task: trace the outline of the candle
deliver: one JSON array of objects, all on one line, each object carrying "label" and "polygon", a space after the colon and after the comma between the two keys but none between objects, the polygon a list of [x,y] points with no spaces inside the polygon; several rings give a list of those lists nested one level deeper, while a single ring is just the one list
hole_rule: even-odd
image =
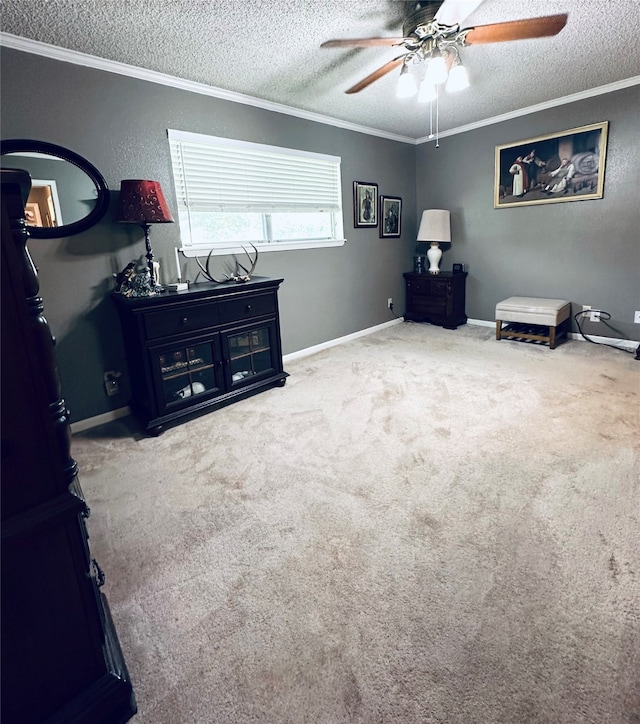
[{"label": "candle", "polygon": [[177,247],[175,248],[175,252],[177,271],[177,280],[179,284],[181,281],[181,271],[180,264],[179,251]]}]

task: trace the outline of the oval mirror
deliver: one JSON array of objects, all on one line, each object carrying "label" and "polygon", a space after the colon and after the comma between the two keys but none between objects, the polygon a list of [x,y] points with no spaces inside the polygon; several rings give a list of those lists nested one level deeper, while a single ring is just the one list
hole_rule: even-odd
[{"label": "oval mirror", "polygon": [[87,160],[70,150],[51,143],[22,139],[0,141],[1,164],[3,168],[17,168],[26,170],[31,175],[32,187],[25,208],[26,222],[31,238],[46,239],[70,236],[85,231],[99,221],[105,214],[109,205],[109,192],[105,180],[98,170]]}]

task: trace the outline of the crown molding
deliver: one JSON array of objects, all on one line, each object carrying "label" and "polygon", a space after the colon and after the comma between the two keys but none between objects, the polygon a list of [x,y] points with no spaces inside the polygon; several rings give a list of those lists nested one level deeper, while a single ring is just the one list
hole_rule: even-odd
[{"label": "crown molding", "polygon": [[[427,136],[416,139],[353,123],[235,92],[130,65],[67,49],[0,31],[0,45],[10,48],[60,61],[113,73],[212,97],[300,118],[306,120],[413,145],[419,145],[435,141]],[[440,132],[438,138],[445,138],[541,111],[623,89],[640,84],[640,75],[629,78],[555,99],[469,124]]]},{"label": "crown molding", "polygon": [[278,113],[293,116],[310,121],[413,145],[417,144],[415,139],[310,112],[235,92],[130,65],[117,61],[110,60],[3,32],[0,32],[0,45],[10,48],[60,61],[113,73],[212,97],[251,106]]},{"label": "crown molding", "polygon": [[[562,97],[500,115],[438,133],[440,139],[506,121],[566,104],[572,103],[600,95],[620,90],[640,84],[640,76],[634,76],[629,78]],[[415,140],[416,145],[435,141],[435,138],[423,137]]]}]

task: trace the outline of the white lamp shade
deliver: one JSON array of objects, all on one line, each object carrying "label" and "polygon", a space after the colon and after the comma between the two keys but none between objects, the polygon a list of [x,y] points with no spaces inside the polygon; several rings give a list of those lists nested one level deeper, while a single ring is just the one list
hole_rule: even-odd
[{"label": "white lamp shade", "polygon": [[442,55],[438,54],[428,60],[425,75],[425,77],[431,84],[436,85],[443,83],[447,80],[448,73],[445,60]]},{"label": "white lamp shade", "polygon": [[405,65],[402,70],[397,82],[396,97],[399,98],[409,98],[415,95],[418,91],[418,89],[415,77],[411,73],[406,65]]},{"label": "white lamp shade", "polygon": [[437,209],[423,210],[420,226],[417,237],[417,241],[426,241],[451,242],[450,219],[450,212],[447,210]]},{"label": "white lamp shade", "polygon": [[452,66],[445,88],[447,92],[457,92],[466,89],[469,85],[469,80],[467,72],[465,68],[462,64]]}]

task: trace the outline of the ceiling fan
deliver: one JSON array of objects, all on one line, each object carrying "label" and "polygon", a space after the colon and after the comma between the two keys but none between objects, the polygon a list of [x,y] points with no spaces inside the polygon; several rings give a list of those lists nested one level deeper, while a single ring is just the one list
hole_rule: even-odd
[{"label": "ceiling fan", "polygon": [[402,46],[406,52],[389,61],[347,90],[348,94],[357,93],[399,66],[403,66],[399,80],[398,95],[405,98],[418,91],[416,80],[409,73],[410,65],[426,63],[426,71],[424,80],[420,87],[419,100],[434,100],[438,84],[447,81],[447,90],[456,90],[468,86],[468,79],[460,58],[459,48],[472,45],[553,36],[559,33],[566,25],[568,14],[562,14],[462,28],[459,24],[481,4],[482,0],[417,0],[403,25],[403,37],[382,37],[328,40],[320,46],[324,48],[387,46]]}]

